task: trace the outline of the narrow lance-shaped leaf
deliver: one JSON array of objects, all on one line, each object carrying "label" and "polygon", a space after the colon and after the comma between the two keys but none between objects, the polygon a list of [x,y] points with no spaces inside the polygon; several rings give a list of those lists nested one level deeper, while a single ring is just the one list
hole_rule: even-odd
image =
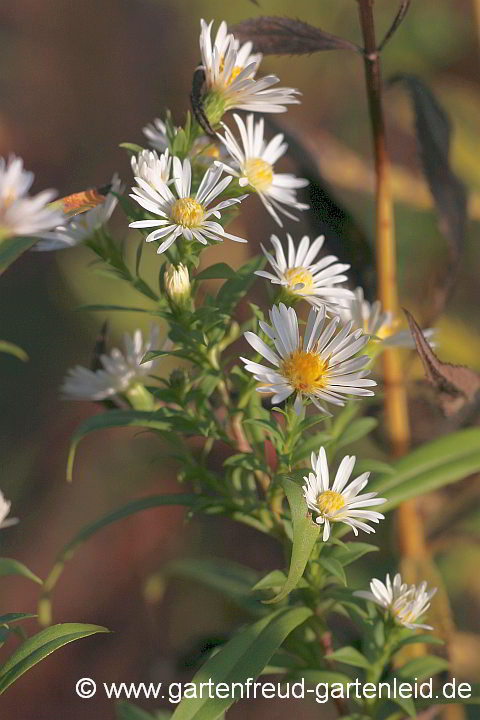
[{"label": "narrow lance-shaped leaf", "polygon": [[102,529],[123,519],[142,511],[157,507],[170,506],[179,506],[194,507],[202,501],[197,494],[175,494],[155,495],[141,498],[133,501],[119,508],[82,528],[65,546],[59,555],[55,564],[44,583],[45,592],[39,603],[39,609],[40,621],[47,625],[50,621],[50,595],[63,571],[66,562],[72,558],[75,551],[79,546]]},{"label": "narrow lance-shaped leaf", "polygon": [[380,52],[386,44],[393,36],[403,21],[407,13],[411,3],[411,0],[401,0],[400,6],[394,19],[390,27],[378,47],[378,51]]},{"label": "narrow lance-shaped leaf", "polygon": [[201,693],[199,687],[195,698],[184,698],[173,713],[172,720],[216,720],[240,697],[238,689],[240,684],[245,684],[248,678],[256,678],[262,671],[274,653],[282,644],[288,635],[312,615],[312,611],[304,606],[278,610],[237,633],[222,649],[207,661],[193,679],[193,683],[197,684],[213,682],[214,686],[218,687],[220,683],[226,683],[231,687],[234,682],[235,697],[231,696],[226,698],[215,697],[209,698],[207,693]]},{"label": "narrow lance-shaped leaf", "polygon": [[302,576],[314,546],[320,534],[320,527],[312,521],[311,516],[308,512],[302,489],[299,485],[284,477],[281,483],[287,497],[292,515],[293,535],[293,542],[290,566],[286,582],[281,591],[272,599],[264,602],[275,603],[285,598],[290,592],[296,588]]},{"label": "narrow lance-shaped leaf", "polygon": [[437,316],[444,306],[454,286],[465,242],[467,217],[467,198],[464,186],[452,170],[449,158],[452,130],[449,118],[429,88],[417,77],[409,75],[396,75],[390,82],[405,85],[412,99],[415,116],[416,135],[423,167],[435,204],[440,230],[447,240],[449,255],[448,269],[444,277],[439,280],[434,300],[434,310],[428,320],[430,325],[433,318]]},{"label": "narrow lance-shaped leaf", "polygon": [[413,337],[415,342],[417,351],[423,364],[427,381],[436,388],[439,394],[439,402],[446,415],[450,415],[460,410],[465,404],[472,403],[480,390],[480,374],[467,367],[460,366],[442,362],[435,354],[412,315],[408,311],[404,310]]},{"label": "narrow lance-shaped leaf", "polygon": [[36,243],[36,238],[26,237],[14,237],[10,238],[7,238],[0,241],[0,275],[17,259],[25,252],[31,248]]},{"label": "narrow lance-shaped leaf", "polygon": [[50,627],[29,638],[17,648],[0,669],[0,694],[4,692],[9,686],[23,674],[54,651],[72,641],[98,633],[110,632],[105,628],[100,626],[78,623],[65,623]]},{"label": "narrow lance-shaped leaf", "polygon": [[229,28],[241,42],[252,41],[254,52],[259,52],[263,54],[308,54],[319,51],[332,50],[353,50],[357,52],[361,52],[360,48],[352,42],[333,35],[307,23],[291,18],[268,16],[248,19]]},{"label": "narrow lance-shaped leaf", "polygon": [[0,576],[13,575],[19,575],[41,585],[43,581],[26,566],[18,560],[11,558],[4,558],[0,558]]},{"label": "narrow lance-shaped leaf", "polygon": [[21,348],[15,344],[7,341],[0,340],[0,353],[6,353],[12,355],[25,362],[28,360],[28,356],[26,352]]}]

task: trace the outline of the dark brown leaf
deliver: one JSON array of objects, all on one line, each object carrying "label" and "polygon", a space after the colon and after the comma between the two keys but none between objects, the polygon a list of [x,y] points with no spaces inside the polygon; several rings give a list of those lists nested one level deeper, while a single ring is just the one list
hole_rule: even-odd
[{"label": "dark brown leaf", "polygon": [[438,390],[440,404],[445,415],[451,415],[462,409],[465,405],[474,401],[480,389],[480,374],[467,367],[460,366],[442,362],[433,351],[411,313],[404,309],[412,335],[415,341],[417,351],[422,361],[427,381]]},{"label": "dark brown leaf", "polygon": [[253,51],[265,54],[307,54],[319,51],[340,49],[362,52],[360,48],[352,42],[338,37],[299,20],[288,18],[267,16],[245,20],[229,28],[241,42],[251,41],[253,45]]},{"label": "dark brown leaf", "polygon": [[389,29],[381,42],[378,47],[379,53],[394,34],[404,19],[411,4],[411,0],[402,0],[402,1],[395,17]]},{"label": "dark brown leaf", "polygon": [[454,287],[465,243],[467,219],[467,195],[463,184],[456,176],[450,166],[449,157],[452,130],[449,118],[432,93],[417,77],[405,75],[393,77],[392,82],[400,82],[405,85],[412,99],[415,115],[417,141],[419,146],[424,172],[434,200],[440,230],[448,242],[449,259],[447,272],[438,282],[438,288],[435,293],[433,313],[428,318],[429,324],[442,310],[449,298]]}]

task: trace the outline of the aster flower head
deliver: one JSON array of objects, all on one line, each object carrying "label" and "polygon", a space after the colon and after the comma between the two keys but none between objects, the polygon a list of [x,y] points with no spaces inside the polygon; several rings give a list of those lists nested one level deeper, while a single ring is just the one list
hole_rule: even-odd
[{"label": "aster flower head", "polygon": [[158,181],[165,183],[169,183],[172,160],[168,149],[159,156],[156,151],[143,150],[135,156],[131,156],[131,164],[133,175],[141,178],[145,180],[154,187]]},{"label": "aster flower head", "polygon": [[415,622],[424,615],[430,606],[430,601],[437,589],[433,588],[427,591],[427,582],[422,582],[418,587],[414,585],[409,586],[402,582],[401,574],[397,573],[392,582],[388,573],[385,583],[375,578],[371,580],[370,585],[371,592],[365,591],[355,591],[355,595],[370,601],[389,611],[395,622],[411,630],[421,629],[428,630],[434,630],[431,626]]},{"label": "aster flower head", "polygon": [[264,122],[263,118],[255,122],[253,114],[248,115],[246,125],[238,115],[233,114],[241,137],[241,146],[230,129],[223,124],[225,136],[219,136],[233,160],[233,166],[223,165],[225,171],[239,178],[239,183],[241,187],[249,186],[258,194],[266,209],[277,223],[282,226],[278,212],[294,220],[299,219],[285,208],[287,207],[297,210],[308,209],[309,205],[296,201],[296,189],[307,186],[308,180],[296,177],[289,173],[276,173],[274,169],[275,162],[286,153],[288,146],[283,140],[283,134],[277,134],[267,143],[264,138]]},{"label": "aster flower head", "polygon": [[234,108],[265,113],[286,111],[286,105],[299,102],[296,96],[299,92],[291,88],[273,88],[280,80],[274,75],[268,75],[256,81],[255,76],[262,59],[262,54],[252,54],[252,43],[248,42],[241,45],[232,34],[228,34],[226,22],[221,22],[213,42],[211,36],[213,21],[208,24],[202,18],[200,37],[201,66],[205,73],[207,92],[204,108],[211,124],[215,125],[226,111]]},{"label": "aster flower head", "polygon": [[331,524],[337,522],[343,522],[351,527],[356,536],[359,529],[371,534],[374,530],[367,522],[377,523],[385,517],[377,511],[366,509],[387,502],[384,498],[376,497],[377,493],[373,492],[358,495],[368,483],[370,472],[365,472],[348,484],[351,475],[355,464],[356,456],[345,456],[341,462],[336,474],[332,487],[330,489],[329,470],[325,450],[322,446],[317,457],[312,451],[311,458],[312,472],[303,478],[306,482],[303,489],[308,508],[316,515],[315,522],[323,526],[323,541],[327,541],[331,533]]},{"label": "aster flower head", "polygon": [[63,222],[63,214],[58,208],[54,208],[48,205],[57,194],[55,190],[44,190],[33,197],[27,196],[34,179],[34,173],[24,170],[23,160],[12,154],[6,162],[4,158],[0,158],[0,239],[17,236],[29,236],[48,230]]},{"label": "aster flower head", "polygon": [[[375,340],[381,341],[382,347],[401,347],[415,349],[415,342],[409,330],[398,330],[399,321],[393,317],[392,313],[388,311],[383,311],[380,301],[369,303],[364,297],[364,292],[361,287],[357,287],[348,305],[339,311],[344,320],[352,320],[355,328],[361,328]],[[434,329],[426,329],[423,334],[428,339],[434,335]]]},{"label": "aster flower head", "polygon": [[118,202],[117,194],[122,193],[122,185],[119,177],[116,173],[112,179],[110,188],[103,202],[95,207],[73,217],[64,224],[56,227],[50,232],[42,233],[33,249],[37,251],[49,251],[65,249],[76,246],[92,238],[95,233],[107,223],[116,207]]},{"label": "aster flower head", "polygon": [[77,400],[92,400],[99,401],[120,394],[126,393],[136,385],[143,385],[147,376],[151,373],[157,360],[153,360],[142,363],[145,354],[157,346],[159,333],[157,325],[150,328],[149,336],[144,340],[142,332],[138,329],[130,336],[127,332],[123,336],[123,351],[113,347],[109,354],[101,354],[100,359],[101,368],[94,370],[78,365],[68,371],[61,389],[62,393],[66,399]]},{"label": "aster flower head", "polygon": [[[227,155],[225,149],[209,137],[202,136],[195,139],[188,153],[190,160],[204,167],[208,167],[216,160],[221,159],[223,155]],[[166,130],[166,124],[158,118],[155,118],[153,122],[146,125],[143,129],[144,134],[147,138],[151,147],[156,151],[160,153],[168,153],[169,143]],[[173,131],[175,135],[180,128],[174,126]],[[137,174],[134,168],[134,174]],[[146,153],[149,151],[142,151]]]},{"label": "aster flower head", "polygon": [[273,394],[272,404],[279,404],[295,392],[296,396],[294,407],[299,414],[305,400],[311,400],[320,411],[327,412],[320,402],[343,406],[347,395],[370,396],[374,394],[369,388],[377,384],[365,376],[370,372],[365,368],[370,358],[356,355],[369,341],[361,330],[351,332],[352,323],[345,324],[337,333],[341,320],[337,315],[330,322],[326,322],[324,305],[310,310],[302,341],[300,337],[298,318],[294,309],[281,303],[278,307],[274,306],[270,312],[271,326],[261,320],[260,327],[275,346],[275,351],[253,332],[246,332],[245,337],[249,344],[276,367],[272,368],[241,357],[247,371],[252,373],[261,384],[256,390],[261,393]]},{"label": "aster flower head", "polygon": [[152,122],[147,124],[143,129],[143,133],[147,139],[151,147],[155,150],[161,153],[165,152],[169,145],[167,134],[166,124],[160,118],[155,118]]},{"label": "aster flower head", "polygon": [[11,502],[6,499],[0,490],[0,529],[6,528],[18,523],[18,518],[8,518],[11,506]]},{"label": "aster flower head", "polygon": [[222,167],[209,168],[205,173],[195,194],[191,191],[191,163],[187,157],[181,164],[179,158],[173,157],[173,184],[174,194],[167,183],[157,176],[153,184],[140,177],[135,178],[138,186],[133,188],[130,197],[149,212],[160,217],[153,219],[131,222],[129,227],[140,228],[156,228],[146,238],[147,242],[163,240],[156,252],[161,253],[168,249],[178,237],[182,236],[187,240],[196,240],[206,246],[208,240],[221,241],[227,238],[240,242],[246,242],[246,240],[226,232],[220,223],[210,220],[211,216],[220,219],[222,210],[240,202],[245,196],[224,200],[210,207],[215,198],[223,192],[231,182],[231,176],[221,179]]},{"label": "aster flower head", "polygon": [[262,244],[261,247],[275,274],[267,271],[256,271],[256,275],[266,278],[274,285],[279,285],[294,299],[303,298],[313,306],[325,305],[326,309],[336,312],[338,307],[337,303],[346,302],[353,297],[352,291],[336,286],[349,278],[343,274],[351,265],[338,263],[338,257],[330,255],[317,260],[318,254],[322,247],[325,239],[323,235],[316,238],[311,244],[308,236],[304,236],[296,250],[291,235],[287,233],[288,249],[288,258],[286,256],[278,236],[272,235],[271,240],[275,253],[275,258]]}]

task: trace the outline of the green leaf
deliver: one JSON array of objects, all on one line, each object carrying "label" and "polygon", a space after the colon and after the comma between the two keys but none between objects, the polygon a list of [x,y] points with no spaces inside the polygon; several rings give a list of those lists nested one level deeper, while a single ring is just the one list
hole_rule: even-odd
[{"label": "green leaf", "polygon": [[[252,587],[252,591],[266,590],[280,588],[285,584],[287,577],[282,571],[277,569],[272,571],[260,580]],[[297,588],[308,587],[308,584],[302,577],[297,584]]]},{"label": "green leaf", "polygon": [[50,620],[50,595],[63,571],[66,562],[72,558],[74,553],[77,548],[96,533],[104,528],[136,513],[156,507],[173,506],[185,506],[194,507],[202,502],[198,495],[182,494],[167,494],[165,495],[155,495],[141,498],[124,505],[83,528],[66,544],[44,583],[45,593],[39,602],[39,614],[42,621],[47,624]]},{"label": "green leaf", "polygon": [[252,596],[252,586],[258,578],[258,573],[252,569],[224,559],[214,558],[196,558],[181,559],[168,564],[164,571],[168,575],[190,579],[204,584],[216,590],[237,604],[241,608],[257,614],[265,609],[261,603]]},{"label": "green leaf", "polygon": [[180,431],[194,433],[197,427],[196,423],[182,414],[175,415],[163,409],[151,412],[132,410],[118,410],[114,409],[107,412],[89,417],[75,430],[71,440],[67,464],[67,480],[71,482],[73,475],[73,467],[77,448],[80,442],[91,432],[118,427],[142,427],[165,432],[171,430],[173,425]]},{"label": "green leaf", "polygon": [[335,651],[326,656],[328,660],[333,660],[349,665],[366,669],[370,668],[370,663],[364,655],[354,648],[350,646],[347,646]]},{"label": "green leaf", "polygon": [[252,425],[260,428],[273,437],[276,440],[280,447],[283,446],[284,438],[280,427],[272,420],[268,420],[260,418],[248,418],[242,421],[242,425]]},{"label": "green leaf", "polygon": [[349,445],[359,440],[368,434],[379,424],[377,418],[365,417],[364,418],[360,418],[352,422],[341,434],[336,443],[336,448],[337,450],[347,445]]},{"label": "green leaf", "polygon": [[415,704],[412,698],[403,698],[397,695],[392,692],[391,697],[392,702],[399,706],[409,717],[416,718],[416,711]]},{"label": "green leaf", "polygon": [[301,670],[294,674],[295,679],[303,677],[307,686],[315,686],[320,683],[326,683],[330,685],[334,683],[339,683],[343,685],[352,682],[352,679],[347,675],[343,673],[329,670],[305,669],[307,670]]},{"label": "green leaf", "polygon": [[155,716],[125,701],[121,701],[116,703],[115,704],[115,710],[116,720],[155,720]]},{"label": "green leaf", "polygon": [[219,290],[217,294],[216,299],[224,312],[230,311],[242,297],[244,297],[257,277],[254,273],[264,267],[266,259],[263,255],[251,258],[248,262],[236,271],[234,277],[226,281]]},{"label": "green leaf", "polygon": [[33,246],[37,240],[37,238],[25,237],[13,237],[0,240],[0,275],[19,257]]},{"label": "green leaf", "polygon": [[387,502],[380,507],[381,511],[390,510],[405,500],[418,496],[462,479],[480,470],[480,427],[476,427],[458,431],[417,448],[394,464],[394,473],[374,478],[368,488],[387,497]]},{"label": "green leaf", "polygon": [[401,667],[397,672],[400,677],[409,679],[414,678],[421,680],[428,678],[440,672],[449,668],[449,662],[445,659],[437,656],[429,655],[425,655],[420,657],[414,658]]},{"label": "green leaf", "polygon": [[302,576],[314,546],[320,534],[320,527],[313,522],[307,508],[301,487],[287,478],[283,478],[281,483],[287,497],[291,512],[293,528],[293,541],[290,565],[287,580],[281,591],[274,598],[263,602],[275,603],[280,601],[296,588]]},{"label": "green leaf", "polygon": [[15,344],[7,341],[0,341],[0,352],[10,354],[25,362],[28,361],[28,356],[26,352],[21,348]]},{"label": "green leaf", "polygon": [[8,613],[0,616],[0,624],[8,625],[22,620],[29,619],[37,617],[37,614],[27,613]]},{"label": "green leaf", "polygon": [[[318,454],[319,448],[323,445],[327,445],[332,439],[331,433],[326,432],[319,432],[311,436],[306,437],[304,441],[297,442],[295,449],[291,457],[291,464],[295,465],[306,457],[309,457],[312,451]],[[305,473],[308,474],[308,468]]]},{"label": "green leaf", "polygon": [[22,643],[11,655],[0,669],[0,694],[4,692],[9,686],[28,670],[54,651],[72,641],[98,633],[110,632],[105,628],[100,626],[80,623],[64,623],[47,628]]},{"label": "green leaf", "polygon": [[76,311],[101,312],[122,311],[127,312],[146,313],[151,314],[155,312],[151,309],[127,306],[114,305],[100,304],[88,304],[86,305],[82,305],[75,308]]},{"label": "green leaf", "polygon": [[[272,656],[292,631],[307,620],[313,614],[310,609],[303,607],[295,607],[278,610],[237,633],[222,649],[207,661],[193,679],[194,684],[212,681],[217,688],[220,683],[234,684],[245,683],[248,678],[256,678],[267,664]],[[197,695],[204,695],[195,699],[184,698],[174,712],[172,720],[215,720],[238,699],[238,690],[235,697],[222,698],[216,697],[211,699],[198,689]]]},{"label": "green leaf", "polygon": [[194,276],[194,280],[221,279],[230,279],[235,277],[235,272],[230,266],[225,263],[221,262],[222,263],[217,263],[210,266]]},{"label": "green leaf", "polygon": [[142,152],[145,149],[134,143],[124,142],[119,144],[119,147],[126,149],[131,152],[135,154]]},{"label": "green leaf", "polygon": [[347,580],[344,569],[339,561],[332,557],[329,558],[322,555],[318,560],[318,563],[330,574],[341,582],[345,586],[347,586]]},{"label": "green leaf", "polygon": [[328,554],[328,558],[330,556],[339,562],[343,566],[349,565],[368,553],[378,551],[378,547],[371,544],[360,542],[351,542],[343,544],[343,546],[333,546]]},{"label": "green leaf", "polygon": [[433,635],[424,633],[426,634],[410,634],[403,639],[400,640],[396,646],[397,650],[405,645],[418,643],[425,644],[444,645],[444,641],[441,639]]},{"label": "green leaf", "polygon": [[17,560],[10,558],[0,558],[0,576],[13,575],[20,575],[41,585],[43,581],[23,564]]}]

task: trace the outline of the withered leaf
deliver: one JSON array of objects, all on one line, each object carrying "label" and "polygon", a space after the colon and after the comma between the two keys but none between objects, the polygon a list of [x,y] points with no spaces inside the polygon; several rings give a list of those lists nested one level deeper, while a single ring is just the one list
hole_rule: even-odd
[{"label": "withered leaf", "polygon": [[360,47],[349,41],[335,36],[309,24],[296,19],[270,16],[265,16],[246,20],[235,25],[230,28],[231,32],[242,42],[251,41],[253,45],[253,51],[265,54],[289,54],[294,55],[307,54],[319,51],[340,49],[363,52]]},{"label": "withered leaf", "polygon": [[392,78],[391,83],[399,82],[405,85],[411,97],[414,108],[417,140],[424,171],[434,200],[439,227],[448,244],[449,257],[447,274],[439,280],[434,303],[434,312],[429,318],[429,322],[441,312],[454,287],[465,243],[467,219],[467,197],[465,187],[451,169],[449,158],[452,130],[449,118],[429,88],[418,78],[408,75],[399,75]]},{"label": "withered leaf", "polygon": [[480,389],[480,374],[466,367],[443,362],[436,356],[411,313],[404,309],[417,350],[423,364],[427,381],[436,388],[439,394],[439,399],[442,409],[447,416],[452,415],[462,409],[465,405],[474,401]]}]

